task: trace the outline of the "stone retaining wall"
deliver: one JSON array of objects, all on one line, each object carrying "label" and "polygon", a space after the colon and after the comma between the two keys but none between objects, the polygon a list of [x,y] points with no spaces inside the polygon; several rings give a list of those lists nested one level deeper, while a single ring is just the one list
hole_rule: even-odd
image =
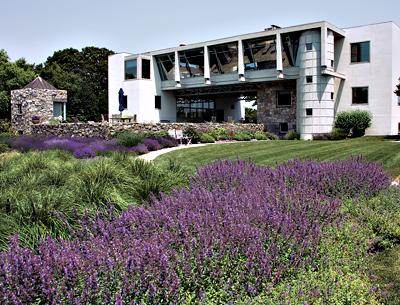
[{"label": "stone retaining wall", "polygon": [[91,137],[108,138],[121,131],[140,132],[150,132],[167,131],[171,129],[180,129],[184,130],[190,126],[200,131],[211,130],[217,128],[223,128],[235,131],[261,131],[265,128],[263,124],[249,124],[227,123],[156,123],[152,124],[146,123],[112,124],[106,123],[63,123],[58,125],[40,124],[30,126],[32,135],[43,135],[47,136],[52,135],[61,136],[84,137]]}]

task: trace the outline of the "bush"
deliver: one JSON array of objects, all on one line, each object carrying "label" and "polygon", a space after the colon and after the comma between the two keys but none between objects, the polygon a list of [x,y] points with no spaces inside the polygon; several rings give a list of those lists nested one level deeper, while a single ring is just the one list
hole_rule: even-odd
[{"label": "bush", "polygon": [[218,141],[223,140],[228,140],[229,138],[229,136],[227,130],[223,128],[216,128],[212,130],[210,134]]},{"label": "bush", "polygon": [[6,119],[0,119],[0,134],[2,133],[6,133],[11,132],[11,124],[10,120]]},{"label": "bush", "polygon": [[194,144],[200,141],[200,134],[194,127],[190,126],[186,128],[185,128],[183,132],[184,136],[190,137],[192,139],[192,143],[194,143]]},{"label": "bush", "polygon": [[266,140],[268,139],[267,135],[263,132],[259,131],[257,131],[254,136],[256,140]]},{"label": "bush", "polygon": [[273,140],[278,140],[279,138],[277,135],[270,132],[264,131],[264,132],[268,139]]},{"label": "bush", "polygon": [[336,118],[334,126],[347,132],[347,134],[353,137],[357,137],[365,135],[365,130],[371,126],[372,116],[371,112],[360,110],[349,111],[339,112]]},{"label": "bush", "polygon": [[117,143],[126,147],[132,147],[136,146],[141,143],[142,143],[145,137],[145,135],[144,134],[129,132],[121,132],[116,135]]},{"label": "bush", "polygon": [[200,134],[199,142],[200,141],[202,143],[214,143],[215,141],[215,139],[211,134],[207,133],[204,133]]},{"label": "bush", "polygon": [[338,128],[333,128],[332,132],[330,134],[330,140],[342,140],[346,138],[347,138],[348,132],[342,129]]},{"label": "bush", "polygon": [[249,141],[253,138],[252,137],[249,133],[241,131],[237,132],[234,136],[233,139],[237,141]]},{"label": "bush", "polygon": [[129,151],[136,153],[140,155],[143,154],[147,154],[149,151],[146,145],[142,144],[139,144],[135,146],[130,148]]},{"label": "bush", "polygon": [[9,146],[9,145],[1,143],[0,144],[0,154],[8,152],[11,150]]},{"label": "bush", "polygon": [[290,130],[284,137],[285,140],[299,140],[300,138],[300,134],[299,134],[295,131],[294,130]]},{"label": "bush", "polygon": [[155,139],[145,138],[147,139],[144,139],[143,143],[147,148],[150,151],[156,151],[161,149],[162,148],[159,142]]},{"label": "bush", "polygon": [[[14,238],[8,251],[0,254],[1,303],[11,301],[22,304],[48,303],[63,304],[77,303],[84,304],[198,304],[200,297],[205,304],[247,304],[268,303],[271,299],[273,304],[290,299],[292,304],[353,304],[361,298],[364,304],[376,304],[367,279],[359,276],[354,265],[346,265],[339,269],[338,264],[345,264],[349,258],[362,257],[363,247],[346,238],[361,234],[357,226],[341,226],[343,218],[340,209],[340,200],[324,194],[340,180],[355,181],[353,190],[368,197],[364,190],[379,191],[387,186],[388,178],[381,180],[384,175],[375,165],[352,160],[328,163],[302,162],[291,162],[274,169],[242,161],[223,161],[201,168],[188,189],[177,190],[150,201],[148,207],[131,206],[120,216],[110,213],[106,220],[104,216],[86,220],[82,230],[78,230],[74,241],[59,241],[49,238],[35,251],[21,248]],[[143,164],[123,165],[149,175],[152,171]],[[342,195],[353,195],[348,189],[338,188]],[[112,179],[113,185],[121,183]],[[358,190],[361,180],[363,188]]]}]

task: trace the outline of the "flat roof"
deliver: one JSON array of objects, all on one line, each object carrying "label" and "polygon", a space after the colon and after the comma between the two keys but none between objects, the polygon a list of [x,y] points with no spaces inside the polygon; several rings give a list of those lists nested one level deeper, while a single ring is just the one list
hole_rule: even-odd
[{"label": "flat roof", "polygon": [[167,48],[136,54],[131,54],[127,56],[152,55],[157,55],[192,49],[221,44],[232,42],[234,41],[251,39],[287,33],[308,30],[316,28],[326,27],[331,30],[338,35],[344,37],[345,35],[345,31],[326,21],[318,21],[320,22],[315,22],[280,28],[275,28],[268,30],[233,36],[218,39],[195,43],[179,46]]}]

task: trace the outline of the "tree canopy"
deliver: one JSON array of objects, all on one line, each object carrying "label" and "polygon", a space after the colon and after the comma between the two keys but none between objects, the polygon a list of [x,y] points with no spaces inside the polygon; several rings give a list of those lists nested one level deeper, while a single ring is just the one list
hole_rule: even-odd
[{"label": "tree canopy", "polygon": [[52,56],[48,57],[45,63],[37,65],[27,63],[25,59],[19,59],[15,62],[11,62],[5,50],[0,50],[0,118],[10,118],[10,90],[20,89],[34,79],[35,76],[39,75],[60,90],[68,90],[67,119],[71,120],[76,117],[79,121],[100,120],[102,114],[108,113],[108,56],[115,53],[105,48],[87,47],[80,50],[69,48],[55,52]]},{"label": "tree canopy", "polygon": [[10,116],[10,91],[21,88],[30,82],[35,76],[34,66],[27,63],[25,59],[21,58],[14,62],[11,62],[6,51],[4,50],[0,50],[0,119],[9,118]]}]

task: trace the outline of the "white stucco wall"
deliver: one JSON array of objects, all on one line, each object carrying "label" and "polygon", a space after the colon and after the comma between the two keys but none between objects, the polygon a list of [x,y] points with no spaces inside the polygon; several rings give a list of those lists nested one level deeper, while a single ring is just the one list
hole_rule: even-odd
[{"label": "white stucco wall", "polygon": [[[345,29],[346,35],[338,67],[338,71],[343,71],[346,75],[346,79],[338,105],[338,111],[358,109],[367,110],[371,112],[373,116],[372,125],[366,132],[367,135],[386,135],[392,133],[392,125],[391,121],[393,94],[392,53],[392,23],[382,23],[378,24],[349,28]],[[351,58],[350,43],[370,41],[370,62],[364,63],[351,63]],[[368,104],[362,105],[352,105],[352,87],[369,87],[369,99]]]},{"label": "white stucco wall", "polygon": [[[394,92],[397,84],[399,84],[400,72],[400,27],[393,23],[392,26],[392,37],[393,41],[392,52],[392,88]],[[399,105],[400,101],[400,97],[393,94],[392,109],[392,115],[391,130],[392,134],[396,134],[400,133],[399,127],[400,121],[400,107]]]}]

